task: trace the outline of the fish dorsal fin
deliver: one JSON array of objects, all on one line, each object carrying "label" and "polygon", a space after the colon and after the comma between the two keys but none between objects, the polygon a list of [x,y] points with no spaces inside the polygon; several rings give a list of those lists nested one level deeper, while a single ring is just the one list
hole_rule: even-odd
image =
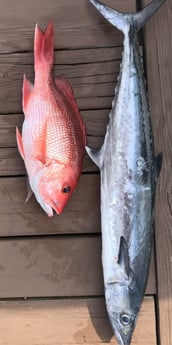
[{"label": "fish dorsal fin", "polygon": [[24,161],[25,159],[23,147],[22,137],[20,133],[18,128],[16,126],[16,137],[18,149],[20,154],[23,159]]},{"label": "fish dorsal fin", "polygon": [[98,167],[100,169],[101,169],[103,161],[104,151],[104,144],[101,148],[101,149],[98,150],[90,148],[87,145],[86,147],[86,151],[89,156],[92,160]]},{"label": "fish dorsal fin", "polygon": [[26,77],[24,73],[23,82],[23,101],[22,99],[23,107],[24,112],[26,108],[28,102],[33,89],[33,85]]},{"label": "fish dorsal fin", "polygon": [[86,131],[84,123],[80,114],[79,110],[74,94],[72,87],[70,83],[63,75],[59,75],[59,76],[55,78],[55,86],[58,93],[60,89],[61,91],[68,100],[73,108],[78,121],[80,122],[81,128],[83,135],[84,140],[84,144],[86,144]]},{"label": "fish dorsal fin", "polygon": [[66,97],[70,99],[70,101],[74,102],[75,103],[76,103],[73,90],[71,85],[69,81],[62,75],[59,75],[59,76],[55,78],[55,84],[58,90],[59,89],[60,89]]},{"label": "fish dorsal fin", "polygon": [[118,258],[118,263],[121,269],[128,278],[129,278],[130,270],[130,261],[128,247],[126,239],[122,236],[121,235],[120,242]]}]

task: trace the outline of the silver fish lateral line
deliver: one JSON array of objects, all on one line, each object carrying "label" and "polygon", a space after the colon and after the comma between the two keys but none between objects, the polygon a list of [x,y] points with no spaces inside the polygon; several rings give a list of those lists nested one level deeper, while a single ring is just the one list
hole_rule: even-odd
[{"label": "silver fish lateral line", "polygon": [[150,18],[166,0],[154,0],[141,11],[136,13],[128,14],[121,13],[96,0],[89,0],[96,8],[109,22],[124,34],[124,49],[118,82],[115,91],[115,96],[112,103],[112,109],[109,116],[109,120],[103,145],[98,151],[87,147],[87,152],[94,162],[100,168],[101,182],[101,217],[102,239],[102,259],[106,305],[110,322],[119,345],[127,345],[131,344],[131,339],[145,291],[148,276],[151,250],[153,213],[156,183],[162,162],[162,153],[155,158],[149,109],[141,59],[138,42],[138,32],[149,18]]}]

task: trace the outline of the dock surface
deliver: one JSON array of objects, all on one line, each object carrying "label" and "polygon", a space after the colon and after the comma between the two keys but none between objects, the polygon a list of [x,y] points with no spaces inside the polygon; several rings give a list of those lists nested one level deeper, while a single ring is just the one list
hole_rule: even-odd
[{"label": "dock surface", "polygon": [[[98,149],[103,141],[121,61],[123,45],[123,35],[103,19],[87,0],[29,0],[0,0],[0,223],[0,345],[57,345],[78,344],[99,345],[103,343],[118,344],[112,334],[105,307],[101,261],[100,204],[100,188],[99,171],[86,154],[82,174],[77,188],[62,215],[48,218],[33,197],[25,204],[27,189],[25,168],[16,147],[15,127],[21,128],[23,122],[22,103],[22,81],[24,72],[33,83],[34,77],[33,54],[33,41],[35,24],[39,23],[40,27],[44,30],[51,19],[54,23],[55,35],[55,56],[54,75],[63,74],[68,78],[71,84],[87,129],[87,144]],[[156,196],[154,242],[148,283],[142,307],[132,341],[132,345],[172,345],[172,119],[172,23],[171,19],[172,1],[167,0],[165,4],[149,22],[140,36],[140,49],[143,57],[146,74],[156,153],[163,152],[163,165],[158,184]],[[132,12],[141,7],[141,0],[106,0],[105,3],[123,12]]]}]

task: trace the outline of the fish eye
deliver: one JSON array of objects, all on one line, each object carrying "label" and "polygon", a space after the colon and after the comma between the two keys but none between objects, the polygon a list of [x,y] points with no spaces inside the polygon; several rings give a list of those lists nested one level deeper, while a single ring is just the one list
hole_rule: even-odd
[{"label": "fish eye", "polygon": [[67,194],[68,193],[71,191],[71,187],[69,186],[67,186],[62,189],[63,193]]},{"label": "fish eye", "polygon": [[120,320],[123,325],[123,326],[127,326],[130,325],[131,321],[131,319],[129,315],[127,314],[121,314],[120,316]]}]

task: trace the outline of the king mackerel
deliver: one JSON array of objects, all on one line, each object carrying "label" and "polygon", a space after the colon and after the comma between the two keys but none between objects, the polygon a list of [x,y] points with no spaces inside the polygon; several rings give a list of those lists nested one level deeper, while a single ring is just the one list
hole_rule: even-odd
[{"label": "king mackerel", "polygon": [[87,147],[87,152],[100,170],[101,178],[101,216],[102,238],[102,259],[106,304],[109,317],[114,333],[120,345],[127,345],[131,344],[131,339],[145,291],[149,269],[151,249],[153,213],[156,183],[162,162],[162,155],[154,156],[152,132],[144,77],[138,42],[138,32],[149,18],[150,18],[166,0],[154,0],[140,12],[128,14],[121,13],[107,6],[96,0],[89,0],[107,20],[124,34],[124,48],[121,68],[110,115],[103,146],[97,151]]}]

